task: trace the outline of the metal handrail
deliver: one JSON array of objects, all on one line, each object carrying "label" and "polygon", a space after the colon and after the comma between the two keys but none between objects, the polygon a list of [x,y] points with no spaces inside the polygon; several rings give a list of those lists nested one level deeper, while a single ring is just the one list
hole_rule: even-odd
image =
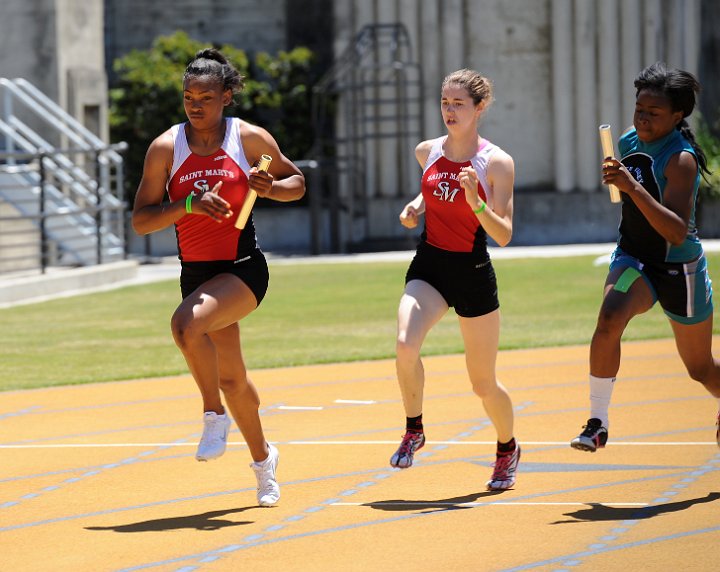
[{"label": "metal handrail", "polygon": [[127,204],[101,192],[101,187],[97,180],[90,177],[91,184],[85,190],[89,192],[82,204],[71,203],[51,182],[59,173],[50,171],[48,167],[55,165],[48,157],[63,154],[82,152],[92,158],[96,174],[100,169],[98,154],[121,151],[126,147],[123,143],[92,150],[79,150],[75,148],[56,148],[33,153],[26,151],[0,152],[0,176],[4,174],[12,177],[0,183],[0,196],[16,206],[18,216],[0,216],[0,221],[6,228],[9,222],[25,222],[25,227],[16,231],[0,233],[0,237],[36,235],[36,255],[25,254],[30,247],[26,241],[0,241],[0,273],[17,271],[20,260],[24,262],[44,273],[49,265],[100,264],[111,259],[126,258],[125,215]]}]

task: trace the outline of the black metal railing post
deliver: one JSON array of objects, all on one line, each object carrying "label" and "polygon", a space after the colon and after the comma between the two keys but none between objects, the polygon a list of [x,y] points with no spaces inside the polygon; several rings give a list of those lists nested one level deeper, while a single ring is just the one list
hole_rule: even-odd
[{"label": "black metal railing post", "polygon": [[102,234],[101,232],[102,216],[101,204],[102,200],[101,175],[101,163],[100,159],[101,155],[101,151],[95,151],[95,173],[96,177],[95,192],[95,197],[96,201],[95,208],[96,240],[96,262],[98,265],[102,264]]},{"label": "black metal railing post", "polygon": [[47,175],[44,162],[45,157],[45,153],[38,154],[40,182],[39,195],[39,212],[40,218],[39,222],[40,232],[40,259],[41,273],[45,275],[48,262],[48,237],[46,225],[46,179]]}]

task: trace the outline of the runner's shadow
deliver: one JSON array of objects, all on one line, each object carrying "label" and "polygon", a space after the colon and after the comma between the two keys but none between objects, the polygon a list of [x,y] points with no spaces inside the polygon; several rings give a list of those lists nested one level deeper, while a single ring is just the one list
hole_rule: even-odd
[{"label": "runner's shadow", "polygon": [[436,500],[388,500],[365,503],[361,506],[367,506],[377,510],[397,512],[416,511],[424,512],[466,509],[472,508],[472,506],[463,506],[463,504],[475,502],[479,499],[498,495],[505,491],[484,491],[463,496]]},{"label": "runner's shadow", "polygon": [[712,502],[720,499],[720,493],[714,491],[705,497],[643,507],[630,507],[624,508],[612,507],[601,504],[588,503],[589,508],[563,514],[573,520],[564,520],[556,521],[550,524],[561,524],[585,522],[636,520],[642,520],[652,518],[658,515],[686,510],[696,504]]},{"label": "runner's shadow", "polygon": [[156,519],[127,524],[102,527],[98,526],[92,527],[85,527],[86,530],[101,531],[113,531],[123,533],[161,531],[188,529],[203,531],[212,531],[234,526],[252,524],[254,521],[234,521],[216,518],[226,515],[243,512],[252,508],[261,508],[256,506],[224,510],[213,511],[195,515]]}]

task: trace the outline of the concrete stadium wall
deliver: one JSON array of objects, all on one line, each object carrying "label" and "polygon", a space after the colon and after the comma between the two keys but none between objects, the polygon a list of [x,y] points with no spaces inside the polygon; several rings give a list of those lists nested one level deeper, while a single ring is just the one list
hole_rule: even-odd
[{"label": "concrete stadium wall", "polygon": [[248,51],[266,51],[273,53],[281,49],[286,49],[285,26],[285,0],[105,0],[106,12],[105,30],[108,67],[112,66],[112,61],[134,49],[147,50],[157,36],[171,34],[178,30],[183,30],[193,39],[221,44],[227,43]]},{"label": "concrete stadium wall", "polygon": [[[0,77],[25,78],[105,141],[109,140],[107,89],[103,43],[103,0],[2,0],[0,11]],[[65,142],[52,140],[49,135],[50,144],[64,146]],[[22,109],[18,108],[20,117],[25,120]]]}]

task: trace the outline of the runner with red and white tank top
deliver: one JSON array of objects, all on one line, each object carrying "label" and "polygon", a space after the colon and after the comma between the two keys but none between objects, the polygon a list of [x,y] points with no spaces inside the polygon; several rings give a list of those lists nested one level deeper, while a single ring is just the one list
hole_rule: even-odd
[{"label": "runner with red and white tank top", "polygon": [[500,148],[486,140],[481,140],[476,154],[471,160],[460,163],[452,161],[443,155],[443,145],[448,137],[442,136],[432,141],[430,151],[423,173],[421,185],[422,193],[425,204],[425,232],[423,239],[434,247],[453,252],[478,252],[486,249],[486,234],[480,222],[465,198],[465,194],[459,183],[460,172],[463,167],[473,167],[478,177],[478,197],[492,209],[492,189],[487,180],[487,168],[491,155]]},{"label": "runner with red and white tank top", "polygon": [[392,467],[407,468],[413,464],[414,455],[425,443],[422,412],[425,377],[420,353],[425,336],[452,306],[458,317],[465,347],[466,360],[470,381],[497,433],[496,467],[486,485],[489,490],[504,490],[514,486],[520,451],[513,434],[513,408],[508,392],[496,378],[495,365],[499,342],[499,306],[496,277],[487,249],[488,235],[500,246],[508,245],[512,235],[514,164],[510,155],[477,134],[477,123],[492,100],[492,86],[488,80],[473,70],[459,70],[444,78],[441,95],[441,111],[448,135],[421,142],[416,149],[416,157],[423,170],[420,194],[404,207],[399,221],[408,228],[416,228],[421,214],[425,214],[425,224],[416,253],[406,274],[405,289],[399,304],[396,352],[396,368],[406,416],[406,432],[399,447],[389,460]]},{"label": "runner with red and white tank top", "polygon": [[[188,195],[192,193],[198,196],[211,190],[218,182],[223,182],[219,195],[228,202],[232,211],[238,214],[249,190],[248,181],[251,167],[245,157],[240,134],[240,120],[236,118],[225,118],[225,136],[221,147],[214,154],[203,156],[193,153],[188,146],[186,131],[187,122],[170,127],[174,146],[172,171],[166,188],[171,201],[185,201]],[[235,260],[248,254],[256,245],[255,231],[251,215],[244,230],[237,229],[232,218],[223,219],[219,224],[209,217],[184,216],[175,223],[180,261]]]},{"label": "runner with red and white tank top", "polygon": [[[148,148],[141,181],[136,194],[132,222],[137,233],[143,235],[175,225],[182,270],[180,280],[182,300],[171,318],[172,335],[200,391],[203,409],[203,432],[195,456],[198,461],[208,461],[224,455],[233,418],[237,424],[248,447],[257,483],[257,502],[263,506],[275,505],[281,496],[276,476],[279,454],[277,448],[266,441],[259,415],[259,399],[257,390],[249,378],[242,354],[238,322],[257,308],[266,293],[269,278],[267,264],[257,244],[252,219],[241,232],[235,226],[235,221],[250,187],[261,197],[283,202],[298,200],[305,192],[304,178],[300,170],[282,154],[274,138],[266,130],[237,118],[223,118],[223,112],[243,86],[243,78],[219,50],[211,48],[199,51],[186,68],[183,78],[183,105],[188,121],[171,127],[155,139]],[[251,166],[266,154],[273,158],[269,172],[262,172]]]}]

